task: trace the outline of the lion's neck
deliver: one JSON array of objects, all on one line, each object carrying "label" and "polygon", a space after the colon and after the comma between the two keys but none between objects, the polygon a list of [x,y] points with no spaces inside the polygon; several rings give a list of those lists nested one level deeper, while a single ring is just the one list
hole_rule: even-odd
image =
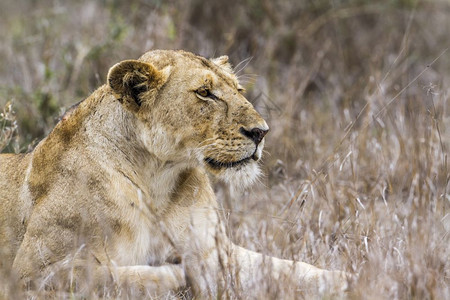
[{"label": "lion's neck", "polygon": [[117,100],[105,97],[102,105],[98,105],[95,112],[86,121],[86,126],[90,129],[85,131],[86,138],[92,146],[93,155],[103,162],[97,162],[109,172],[117,174],[130,183],[137,190],[139,195],[146,204],[151,206],[153,211],[164,210],[165,205],[169,202],[171,194],[175,188],[178,179],[181,173],[193,166],[192,162],[181,160],[163,158],[154,153],[160,153],[161,149],[153,149],[136,133],[136,129],[139,125],[129,112],[123,110]]}]

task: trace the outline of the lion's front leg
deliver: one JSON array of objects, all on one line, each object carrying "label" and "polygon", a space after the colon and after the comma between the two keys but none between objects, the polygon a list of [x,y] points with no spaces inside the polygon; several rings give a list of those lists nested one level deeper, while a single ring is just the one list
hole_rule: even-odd
[{"label": "lion's front leg", "polygon": [[347,273],[339,271],[331,271],[318,268],[306,263],[281,259],[264,255],[235,245],[225,237],[215,238],[216,247],[205,248],[186,258],[185,264],[188,283],[193,289],[195,294],[206,295],[213,298],[220,292],[232,287],[237,291],[243,291],[244,293],[257,287],[260,280],[268,281],[285,286],[286,281],[290,283],[289,285],[297,290],[308,293],[316,293],[322,291],[328,293],[339,293],[347,290],[350,277]]},{"label": "lion's front leg", "polygon": [[132,295],[157,297],[184,291],[187,290],[184,270],[182,264],[171,264],[159,266],[138,265],[130,266],[97,265],[88,260],[80,259],[73,260],[69,258],[64,260],[50,265],[42,269],[40,275],[36,275],[32,277],[23,277],[22,281],[31,291],[38,292],[44,289],[49,288],[53,289],[60,288],[74,291],[80,295],[88,295],[93,292],[102,294],[103,292],[112,293],[116,292],[116,288]]},{"label": "lion's front leg", "polygon": [[156,297],[170,293],[175,293],[186,289],[185,273],[183,267],[178,264],[168,264],[170,265],[156,266],[151,266],[139,265],[135,266],[105,267],[107,266],[98,267],[95,272],[95,282],[98,284],[102,282],[108,283],[109,281],[121,287],[130,289],[134,291],[138,291],[140,295],[149,295],[153,297]]},{"label": "lion's front leg", "polygon": [[330,271],[318,268],[306,263],[287,260],[266,256],[261,254],[238,246],[233,244],[232,247],[233,251],[232,260],[233,267],[239,275],[239,282],[244,289],[254,286],[255,282],[260,274],[270,277],[277,282],[284,279],[288,279],[297,283],[297,288],[304,291],[311,290],[317,290],[323,288],[337,292],[346,290],[348,285],[348,274],[340,271]]},{"label": "lion's front leg", "polygon": [[183,260],[185,267],[188,285],[192,287],[194,294],[206,297],[215,297],[222,291],[231,287],[243,291],[252,290],[258,284],[258,280],[271,280],[274,284],[287,280],[295,284],[296,289],[306,292],[317,292],[322,289],[333,293],[346,290],[348,285],[348,276],[345,272],[324,270],[302,262],[296,262],[263,255],[235,245],[227,238],[224,228],[216,211],[211,208],[204,208],[195,211],[192,216],[189,237],[186,241]]},{"label": "lion's front leg", "polygon": [[215,210],[208,207],[193,210],[191,217],[191,222],[188,230],[189,234],[183,236],[182,249],[183,257],[182,259],[185,269],[187,285],[192,288],[193,293],[201,298],[216,298],[225,285],[225,281],[228,276],[229,259],[231,250],[230,246],[231,244],[225,234],[224,229],[219,222],[219,219]]},{"label": "lion's front leg", "polygon": [[[133,295],[143,296],[148,295],[154,297],[185,290],[186,286],[184,267],[180,264],[168,264],[159,266],[139,265],[115,265],[113,256],[112,260],[103,260],[103,264],[97,259],[102,255],[93,255],[95,250],[89,250],[83,245],[75,252],[62,257],[56,257],[54,249],[48,247],[51,243],[43,238],[32,237],[27,233],[13,263],[13,270],[21,279],[22,283],[32,292],[39,292],[47,288],[54,289],[72,290],[81,295],[88,295],[92,293],[115,292],[116,288],[123,289]],[[101,254],[104,250],[97,251]],[[72,251],[66,249],[66,253]]]}]

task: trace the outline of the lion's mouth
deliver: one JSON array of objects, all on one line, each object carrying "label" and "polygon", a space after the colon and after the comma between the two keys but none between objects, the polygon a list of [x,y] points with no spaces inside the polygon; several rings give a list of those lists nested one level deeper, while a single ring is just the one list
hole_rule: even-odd
[{"label": "lion's mouth", "polygon": [[255,156],[256,155],[253,155],[237,161],[229,162],[222,162],[209,157],[208,157],[204,159],[207,164],[214,169],[232,168],[246,164],[252,159],[257,160]]}]

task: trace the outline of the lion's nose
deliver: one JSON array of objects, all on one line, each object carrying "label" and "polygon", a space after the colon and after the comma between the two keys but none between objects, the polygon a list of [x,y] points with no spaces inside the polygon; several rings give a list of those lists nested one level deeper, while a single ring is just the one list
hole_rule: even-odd
[{"label": "lion's nose", "polygon": [[245,136],[251,139],[257,145],[260,143],[269,130],[267,130],[259,128],[254,128],[249,131],[241,127],[240,130],[241,133]]}]

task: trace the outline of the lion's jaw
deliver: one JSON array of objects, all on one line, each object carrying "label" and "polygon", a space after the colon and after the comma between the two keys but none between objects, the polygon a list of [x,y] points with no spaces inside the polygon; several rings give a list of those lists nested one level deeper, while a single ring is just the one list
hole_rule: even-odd
[{"label": "lion's jaw", "polygon": [[[264,139],[257,145],[250,143],[242,143],[245,144],[237,149],[226,149],[226,147],[221,148],[221,151],[215,151],[216,149],[205,151],[198,156],[198,160],[203,162],[204,168],[214,177],[228,184],[233,188],[239,190],[247,188],[255,182],[261,174],[259,164],[264,146]],[[233,154],[229,156],[226,155],[227,150]],[[219,152],[219,155],[213,155]]]},{"label": "lion's jaw", "polygon": [[[188,168],[197,167],[203,168],[215,178],[228,184],[233,188],[237,190],[241,190],[247,188],[255,182],[261,174],[259,164],[264,146],[264,139],[257,146],[253,143],[249,143],[240,149],[227,149],[235,155],[228,157],[224,154],[226,147],[220,148],[216,143],[212,143],[208,146],[214,145],[220,149],[202,146],[192,147],[183,147],[183,139],[167,132],[163,126],[154,126],[151,131],[143,130],[140,136],[143,143],[147,149],[151,149],[154,158],[161,162],[169,162],[172,164],[180,166],[180,170]],[[172,145],[169,149],[166,145]]]},{"label": "lion's jaw", "polygon": [[240,140],[238,146],[226,141],[215,138],[208,138],[213,141],[209,143],[202,142],[191,145],[183,139],[182,135],[178,136],[172,132],[165,128],[163,124],[153,125],[149,131],[143,123],[141,131],[140,138],[147,149],[153,154],[154,158],[162,163],[169,162],[174,165],[184,166],[184,168],[198,167],[203,168],[215,178],[228,184],[233,188],[239,190],[247,188],[255,182],[261,174],[259,163],[261,159],[264,146],[264,139],[257,145],[251,141]]},{"label": "lion's jaw", "polygon": [[230,185],[233,189],[237,190],[241,190],[246,188],[253,184],[257,180],[261,173],[260,168],[257,162],[253,161],[250,161],[244,165],[238,167],[234,167],[228,168],[222,170],[217,174],[214,175],[219,179]]}]

